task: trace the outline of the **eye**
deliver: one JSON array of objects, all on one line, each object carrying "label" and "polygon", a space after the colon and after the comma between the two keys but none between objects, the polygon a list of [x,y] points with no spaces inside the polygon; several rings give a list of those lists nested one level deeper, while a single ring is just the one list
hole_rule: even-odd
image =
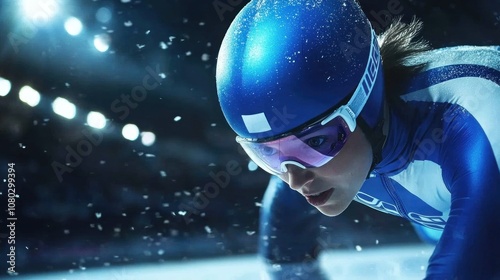
[{"label": "eye", "polygon": [[260,148],[260,153],[265,156],[271,156],[275,154],[276,154],[277,150],[274,148],[268,146],[264,146]]},{"label": "eye", "polygon": [[338,139],[337,140],[342,143],[345,142],[346,136],[345,132],[343,131],[339,131],[338,135]]},{"label": "eye", "polygon": [[339,134],[337,140],[338,141],[342,143],[345,141],[345,133],[343,131],[339,131]]},{"label": "eye", "polygon": [[327,139],[327,137],[325,136],[315,136],[317,137],[313,137],[307,140],[307,145],[308,145],[313,148],[317,148],[324,144]]}]

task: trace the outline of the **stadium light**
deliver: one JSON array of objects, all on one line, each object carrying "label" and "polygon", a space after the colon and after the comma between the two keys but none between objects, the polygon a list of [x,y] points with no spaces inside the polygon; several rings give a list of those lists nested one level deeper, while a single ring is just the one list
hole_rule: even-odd
[{"label": "stadium light", "polygon": [[0,96],[4,96],[8,95],[11,89],[11,82],[8,80],[1,77],[0,78]]},{"label": "stadium light", "polygon": [[51,20],[60,10],[60,0],[23,0],[19,1],[21,9],[22,17],[23,18],[32,24],[36,26],[44,24]]},{"label": "stadium light", "polygon": [[152,132],[142,132],[141,135],[141,141],[144,146],[151,146],[155,143],[156,137],[154,133]]},{"label": "stadium light", "polygon": [[65,99],[64,98],[58,97],[53,101],[52,106],[54,112],[59,115],[68,119],[72,119],[75,117],[76,113],[76,106],[72,103]]},{"label": "stadium light", "polygon": [[93,40],[94,46],[99,52],[105,52],[109,49],[111,40],[110,36],[107,34],[100,34],[94,36],[94,42]]},{"label": "stadium light", "polygon": [[40,100],[40,95],[38,91],[29,86],[24,86],[20,89],[19,94],[19,99],[27,104],[32,107],[34,107],[39,104]]},{"label": "stadium light", "polygon": [[122,134],[124,138],[131,141],[135,141],[139,136],[139,130],[137,126],[133,124],[126,124],[123,128],[122,130]]},{"label": "stadium light", "polygon": [[80,34],[83,28],[82,22],[78,19],[74,17],[71,17],[67,19],[64,24],[64,27],[68,34],[69,34],[72,36],[76,36]]},{"label": "stadium light", "polygon": [[104,128],[106,125],[106,119],[104,115],[98,112],[91,111],[87,116],[87,121],[88,125],[95,128],[100,129]]}]

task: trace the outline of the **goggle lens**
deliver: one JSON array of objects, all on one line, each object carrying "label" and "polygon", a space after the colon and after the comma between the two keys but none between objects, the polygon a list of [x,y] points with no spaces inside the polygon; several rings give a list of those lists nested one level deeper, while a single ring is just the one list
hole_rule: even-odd
[{"label": "goggle lens", "polygon": [[348,126],[342,116],[337,116],[323,125],[318,123],[299,132],[274,140],[266,142],[254,142],[239,138],[236,139],[241,145],[252,160],[259,166],[266,171],[272,174],[279,175],[286,171],[286,164],[293,164],[305,168],[310,168],[319,167],[327,163],[338,154],[345,144],[351,132]]}]

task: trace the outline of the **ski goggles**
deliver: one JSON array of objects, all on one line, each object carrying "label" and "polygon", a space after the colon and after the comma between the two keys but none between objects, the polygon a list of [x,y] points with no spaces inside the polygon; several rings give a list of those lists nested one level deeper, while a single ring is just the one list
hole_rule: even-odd
[{"label": "ski goggles", "polygon": [[264,170],[275,175],[279,175],[287,171],[287,165],[291,164],[304,169],[309,168],[321,167],[335,157],[342,149],[355,128],[356,124],[350,116],[346,119],[343,115],[348,113],[341,107],[333,113],[297,132],[288,134],[276,139],[265,141],[254,141],[239,137],[235,139],[243,148],[250,158],[253,161]]},{"label": "ski goggles", "polygon": [[278,138],[264,139],[259,140],[236,137],[236,141],[241,145],[250,158],[260,167],[271,174],[278,175],[288,171],[286,165],[291,164],[303,168],[314,168],[322,166],[337,156],[346,143],[349,137],[356,127],[356,120],[372,92],[381,63],[376,34],[372,31],[370,52],[364,73],[361,79],[347,104],[341,106],[327,116],[299,131],[282,135]]}]

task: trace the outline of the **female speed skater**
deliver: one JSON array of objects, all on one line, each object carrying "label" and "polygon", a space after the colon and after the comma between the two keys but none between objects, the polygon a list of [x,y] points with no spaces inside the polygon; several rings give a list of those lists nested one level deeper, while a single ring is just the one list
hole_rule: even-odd
[{"label": "female speed skater", "polygon": [[[354,201],[386,213],[406,218],[413,224],[439,231],[440,235],[426,270],[427,279],[500,279],[500,132],[498,128],[500,116],[500,47],[460,46],[431,50],[425,42],[416,38],[421,25],[417,20],[407,25],[397,21],[382,34],[376,35],[366,16],[354,0],[285,1],[252,0],[239,12],[226,33],[219,52],[216,76],[218,97],[225,119],[237,135],[237,141],[256,164],[273,176],[264,196],[260,219],[260,253],[269,265],[267,272],[270,279],[325,279],[317,261],[318,212],[328,216],[338,216]],[[311,205],[320,211],[310,211]]]}]

